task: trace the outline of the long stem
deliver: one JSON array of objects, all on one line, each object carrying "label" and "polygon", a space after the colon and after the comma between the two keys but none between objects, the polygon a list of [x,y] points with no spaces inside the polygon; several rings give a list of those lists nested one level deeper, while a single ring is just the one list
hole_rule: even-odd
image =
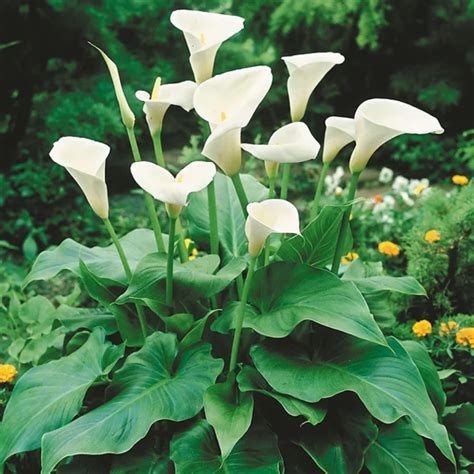
[{"label": "long stem", "polygon": [[[132,272],[123,248],[113,226],[108,218],[103,220],[106,228],[107,229],[116,248],[127,278],[127,281],[130,282],[132,278]],[[147,336],[147,332],[144,312],[142,307],[138,304],[135,305],[136,308],[140,326],[142,331],[143,337],[146,338]]]},{"label": "long stem", "polygon": [[166,163],[164,159],[163,148],[162,150],[161,134],[161,130],[159,130],[152,135],[153,146],[154,146],[155,157],[157,164],[163,167],[164,168],[166,168]]},{"label": "long stem", "polygon": [[280,197],[282,199],[287,199],[288,193],[288,189],[290,173],[290,163],[284,163],[283,166],[283,172]]},{"label": "long stem", "polygon": [[219,254],[218,222],[215,185],[214,180],[207,186],[208,204],[209,215],[210,233],[210,248],[211,254]]},{"label": "long stem", "polygon": [[[352,203],[347,209],[343,215],[335,252],[332,264],[331,271],[336,274],[338,274],[340,264],[343,252],[343,238],[348,227],[349,223],[350,216],[352,208]],[[354,198],[356,193],[358,180],[361,172],[357,172],[352,174],[347,198],[346,203],[350,203]]]},{"label": "long stem", "polygon": [[251,287],[252,279],[254,274],[257,257],[251,257],[248,270],[243,289],[241,298],[238,309],[237,321],[233,339],[229,369],[229,373],[232,373],[235,369],[237,364],[237,360],[241,335],[249,292]]},{"label": "long stem", "polygon": [[[269,188],[268,199],[272,199],[275,195],[275,191],[276,175],[269,177]],[[264,251],[264,266],[266,266],[269,264],[270,256],[270,239],[268,238],[265,244]]]},{"label": "long stem", "polygon": [[166,286],[166,303],[167,307],[172,305],[173,292],[173,274],[174,252],[174,242],[176,227],[176,218],[169,217],[169,239],[167,261]]},{"label": "long stem", "polygon": [[316,216],[319,209],[320,201],[323,189],[324,189],[325,179],[328,172],[330,166],[330,162],[324,162],[323,165],[315,193],[315,194],[310,214],[310,220],[313,220]]},{"label": "long stem", "polygon": [[152,196],[145,192],[144,194],[145,202],[148,212],[149,216],[152,226],[156,243],[157,245],[158,251],[163,253],[166,251],[161,229],[158,219],[157,213],[154,202]]},{"label": "long stem", "polygon": [[[165,247],[162,234],[161,228],[158,220],[156,211],[152,196],[145,192],[145,202],[153,229],[157,246],[159,252],[165,252]],[[131,148],[134,161],[137,162],[141,161],[141,158],[133,127],[132,129],[127,128],[127,132]]]},{"label": "long stem", "polygon": [[236,175],[231,176],[231,178],[244,214],[245,218],[247,217],[248,213],[247,211],[248,199],[245,192],[239,173],[234,174]]},{"label": "long stem", "polygon": [[127,259],[123,248],[113,227],[109,219],[107,218],[103,220],[106,228],[109,233],[112,240],[116,248],[123,267],[128,281],[130,281],[132,277],[132,272]]},{"label": "long stem", "polygon": [[181,263],[187,262],[188,260],[188,253],[185,242],[185,236],[184,229],[181,222],[181,220],[178,216],[176,223],[176,232],[179,233],[178,247],[178,251]]}]

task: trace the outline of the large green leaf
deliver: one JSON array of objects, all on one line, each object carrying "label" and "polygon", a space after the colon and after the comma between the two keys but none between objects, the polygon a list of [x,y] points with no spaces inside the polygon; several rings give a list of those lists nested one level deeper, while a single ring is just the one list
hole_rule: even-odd
[{"label": "large green leaf", "polygon": [[[242,257],[232,259],[224,267],[214,274],[219,264],[220,260],[217,255],[209,255],[184,263],[174,262],[173,277],[174,293],[177,299],[194,299],[198,297],[211,297],[226,288],[246,268],[246,260]],[[153,253],[141,260],[134,274],[128,290],[116,301],[120,304],[132,300],[148,298],[163,301],[165,297],[165,285],[167,260],[165,254]]]},{"label": "large green leaf", "polygon": [[252,393],[245,392],[240,392],[231,376],[226,382],[213,385],[208,388],[204,396],[204,408],[207,420],[214,429],[220,449],[223,461],[227,458],[236,444],[245,434],[249,429],[252,419],[254,405]]},{"label": "large green leaf", "polygon": [[400,277],[396,277],[383,275],[383,267],[381,262],[372,262],[364,263],[360,258],[351,263],[343,275],[343,280],[352,281],[363,295],[376,321],[382,329],[387,329],[393,326],[396,319],[392,307],[390,296],[392,292],[416,296],[426,296],[426,292],[416,279],[408,276]]},{"label": "large green leaf", "polygon": [[440,378],[439,377],[438,372],[425,346],[417,341],[400,341],[403,346],[408,353],[420,372],[430,398],[438,413],[441,416],[444,410],[446,402],[446,395],[443,390]]},{"label": "large green leaf", "polygon": [[99,308],[78,308],[65,305],[61,305],[57,310],[55,316],[65,328],[67,332],[74,332],[80,329],[87,329],[92,330],[98,327],[102,327],[107,335],[109,335],[117,332],[117,326],[114,315],[112,313]]},{"label": "large green leaf", "polygon": [[430,400],[419,372],[411,359],[398,341],[392,337],[388,339],[389,347],[370,343],[363,340],[328,331],[328,334],[321,334],[317,352],[312,355],[302,347],[288,342],[284,347],[272,340],[252,348],[251,355],[257,369],[274,389],[308,402],[317,402],[322,399],[347,391],[355,392],[372,415],[384,423],[392,423],[404,415],[409,417],[416,432],[422,436],[432,439],[447,458],[454,462],[453,455],[445,427],[438,423],[437,413]]},{"label": "large green leaf", "polygon": [[366,455],[366,465],[372,474],[435,474],[440,472],[433,457],[427,451],[421,438],[417,435],[406,421],[402,419],[391,425],[383,426],[380,427],[378,437],[370,447]]},{"label": "large green leaf", "polygon": [[408,295],[426,296],[426,292],[422,285],[414,278],[410,276],[396,277],[379,274],[383,270],[373,263],[370,265],[363,263],[359,258],[350,264],[350,266],[342,277],[343,279],[353,281],[363,294],[370,294],[382,291],[396,292]]},{"label": "large green leaf", "polygon": [[[247,311],[244,323],[244,328],[251,328],[260,334],[275,338],[281,338],[290,334],[297,325],[304,321],[311,321],[379,344],[386,345],[384,336],[370,313],[369,309],[361,294],[351,282],[344,282],[329,271],[317,269],[304,264],[295,264],[287,262],[277,262],[256,272],[248,301],[259,311]],[[212,327],[216,331],[224,333],[236,326],[237,304],[228,307],[221,317],[216,320]]]},{"label": "large green leaf", "polygon": [[330,408],[327,416],[322,423],[313,427],[306,424],[300,431],[300,437],[295,441],[311,458],[316,465],[326,473],[333,474],[357,474],[363,466],[365,452],[376,438],[378,430],[371,417],[360,403],[340,406],[335,403]]},{"label": "large green leaf", "polygon": [[129,306],[119,306],[115,304],[116,296],[107,286],[106,281],[97,276],[91,272],[84,262],[80,261],[79,264],[81,280],[90,296],[105,307],[114,315],[118,330],[123,340],[129,346],[135,347],[143,345],[144,339],[139,323],[137,314],[133,312]]},{"label": "large green leaf", "polygon": [[210,346],[206,344],[196,345],[182,353],[178,353],[178,342],[175,335],[157,332],[147,338],[143,348],[128,357],[123,367],[115,374],[110,391],[114,396],[103,405],[80,417],[62,428],[44,435],[42,443],[42,454],[43,472],[47,474],[63,459],[71,455],[85,454],[121,453],[128,450],[147,434],[152,424],[160,420],[182,421],[194,416],[202,409],[204,392],[213,383],[223,367],[222,361],[213,359],[210,354]]},{"label": "large green leaf", "polygon": [[[84,262],[94,275],[117,284],[126,284],[127,280],[122,264],[118,256],[115,246],[89,248],[70,239],[66,239],[56,248],[42,252],[35,261],[31,270],[25,279],[24,287],[33,281],[50,279],[65,269],[80,276],[79,265],[80,259]],[[131,268],[132,272],[140,260],[146,255],[156,251],[156,244],[153,232],[147,229],[135,229],[120,239]]]},{"label": "large green leaf", "polygon": [[[297,263],[304,263],[322,268],[332,262],[336,247],[342,219],[347,206],[325,206],[314,220],[302,231],[301,235],[296,235],[284,241],[279,250],[277,255],[280,259]],[[343,242],[343,255],[351,250],[353,245],[352,234],[348,225]]]},{"label": "large green leaf", "polygon": [[303,416],[309,424],[315,425],[322,422],[326,415],[327,411],[324,403],[315,404],[306,402],[284,394],[279,393],[274,391],[260,374],[254,369],[246,365],[240,372],[237,378],[240,390],[244,392],[250,391],[258,393],[274,399],[278,402],[289,415],[294,416]]},{"label": "large green leaf", "polygon": [[109,371],[121,354],[109,342],[105,342],[104,331],[96,330],[90,336],[88,340],[82,347],[72,354],[57,361],[53,361],[31,369],[23,375],[16,384],[6,409],[0,429],[0,464],[7,458],[16,453],[32,450],[39,448],[43,434],[59,428],[67,423],[78,413],[87,390],[97,378]]},{"label": "large green leaf", "polygon": [[[231,179],[218,172],[214,180],[216,188],[219,239],[226,262],[230,258],[245,255],[247,251],[247,242],[244,231],[245,219]],[[209,218],[207,190],[192,194],[186,213],[187,218],[189,222],[188,231],[192,238],[203,247],[207,247],[209,239]],[[260,201],[267,198],[269,190],[251,176],[243,174],[241,176],[243,185],[250,202]]]},{"label": "large green leaf", "polygon": [[279,474],[282,461],[278,448],[276,436],[266,428],[260,425],[252,426],[245,436],[238,442],[228,457],[223,461],[213,430],[206,421],[202,420],[190,429],[174,437],[171,443],[170,456],[176,467],[176,474]]}]

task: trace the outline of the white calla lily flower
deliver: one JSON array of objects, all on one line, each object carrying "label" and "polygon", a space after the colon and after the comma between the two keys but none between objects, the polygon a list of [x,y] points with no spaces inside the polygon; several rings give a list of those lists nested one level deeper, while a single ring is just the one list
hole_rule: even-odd
[{"label": "white calla lily flower", "polygon": [[66,169],[79,185],[94,212],[103,219],[107,219],[109,212],[108,196],[107,187],[105,181],[105,163],[110,151],[110,147],[106,144],[85,138],[75,137],[62,137],[54,144],[50,154],[51,159],[56,163],[66,168]]},{"label": "white calla lily flower", "polygon": [[316,158],[320,148],[318,141],[314,138],[306,124],[302,122],[293,122],[280,128],[273,133],[267,145],[263,144],[242,144],[242,148],[257,158],[266,161],[282,163],[297,163],[310,160]]},{"label": "white calla lily flower", "polygon": [[323,53],[311,53],[282,57],[289,71],[289,78],[287,84],[291,115],[293,121],[300,121],[304,116],[310,95],[319,83],[324,77],[335,65],[343,63],[345,59],[341,53],[325,52]]},{"label": "white calla lily flower", "polygon": [[249,252],[250,256],[255,257],[259,255],[263,247],[268,236],[273,233],[286,233],[299,234],[299,216],[296,207],[288,201],[281,199],[269,199],[264,201],[251,203],[247,206],[248,215],[245,226],[245,231],[248,241]]},{"label": "white calla lily flower", "polygon": [[143,111],[146,115],[146,119],[152,136],[161,131],[164,116],[166,112],[171,105],[179,106],[188,112],[193,109],[193,96],[197,85],[192,81],[185,81],[178,83],[161,85],[161,78],[157,78],[151,95],[145,91],[136,91],[135,97],[144,103]]},{"label": "white calla lily flower", "polygon": [[323,154],[322,163],[329,163],[333,161],[342,148],[351,142],[355,140],[355,120],[351,118],[332,116],[325,120],[326,130],[324,140]]},{"label": "white calla lily flower", "polygon": [[166,169],[153,163],[145,161],[136,162],[131,165],[131,172],[134,179],[141,188],[150,194],[156,199],[163,202],[168,205],[173,206],[178,216],[182,207],[187,205],[189,194],[206,188],[213,179],[216,173],[216,168],[213,163],[198,161],[193,162],[184,167],[175,177]]},{"label": "white calla lily flower", "polygon": [[412,134],[443,133],[444,131],[439,122],[435,117],[411,105],[393,99],[371,99],[362,103],[357,110],[355,116],[356,145],[352,153],[350,161],[351,173],[360,172],[366,167],[367,163],[375,151],[386,142],[400,135],[408,133]]},{"label": "white calla lily flower", "polygon": [[89,44],[99,51],[105,62],[109,71],[113,84],[116,96],[121,114],[122,120],[127,129],[133,129],[135,122],[135,117],[128,103],[124,93],[118,69],[115,63],[99,48],[93,44],[89,42]]},{"label": "white calla lily flower", "polygon": [[215,58],[217,51],[223,42],[231,37],[243,29],[244,18],[236,16],[214,13],[190,10],[176,10],[171,15],[170,21],[177,28],[183,32],[190,54],[190,62],[196,82],[199,84],[207,80],[212,77]]},{"label": "white calla lily flower", "polygon": [[194,106],[197,114],[209,122],[212,132],[205,143],[202,154],[214,162],[229,176],[233,176],[240,170],[241,156],[240,130],[248,124],[256,109],[267,93],[270,88],[272,80],[271,68],[264,66],[257,66],[228,72],[218,75],[198,86],[194,95]]}]

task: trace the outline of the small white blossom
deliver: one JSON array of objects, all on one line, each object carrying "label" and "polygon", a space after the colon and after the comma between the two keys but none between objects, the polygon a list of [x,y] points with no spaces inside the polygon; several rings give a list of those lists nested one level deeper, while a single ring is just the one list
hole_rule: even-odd
[{"label": "small white blossom", "polygon": [[387,184],[392,181],[394,173],[392,169],[385,167],[383,167],[380,172],[378,180],[383,184]]},{"label": "small white blossom", "polygon": [[397,176],[393,182],[392,184],[392,188],[394,192],[398,193],[403,190],[406,190],[408,186],[409,182],[410,181],[406,178],[402,176]]}]

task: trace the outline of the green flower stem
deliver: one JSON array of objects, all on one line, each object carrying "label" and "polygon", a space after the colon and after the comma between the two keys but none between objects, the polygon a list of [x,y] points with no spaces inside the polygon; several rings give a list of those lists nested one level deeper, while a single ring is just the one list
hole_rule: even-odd
[{"label": "green flower stem", "polygon": [[176,227],[176,218],[169,217],[169,237],[167,261],[166,286],[166,305],[170,307],[172,306],[173,292],[173,274],[174,252],[174,242]]},{"label": "green flower stem", "polygon": [[323,189],[324,189],[325,179],[329,169],[331,163],[326,161],[323,165],[315,193],[315,194],[310,214],[310,220],[313,220],[316,216],[319,209],[320,201]]},{"label": "green flower stem", "polygon": [[269,177],[269,188],[268,199],[271,199],[275,197],[275,190],[276,176],[271,176],[273,177]]},{"label": "green flower stem", "polygon": [[248,214],[247,210],[248,200],[239,173],[234,174],[236,175],[231,176],[231,179],[233,183],[235,189],[244,214],[244,217],[247,218]]},{"label": "green flower stem", "polygon": [[181,223],[181,220],[178,216],[176,224],[176,230],[179,234],[178,247],[178,251],[180,258],[181,263],[187,262],[188,260],[188,251],[186,247],[185,240],[185,234],[184,229]]},{"label": "green flower stem", "polygon": [[[159,252],[165,252],[165,247],[161,230],[152,196],[145,192],[145,202],[154,233],[157,246]],[[133,128],[127,128],[127,132],[132,152],[133,157],[135,162],[141,161],[141,158]]]},{"label": "green flower stem", "polygon": [[[113,227],[109,219],[108,218],[103,220],[106,228],[109,233],[112,240],[116,248],[127,278],[127,281],[130,282],[132,278],[132,272],[123,248]],[[144,312],[142,307],[138,304],[135,305],[140,325],[144,339],[147,337],[147,332]]]},{"label": "green flower stem", "polygon": [[117,250],[120,259],[124,269],[127,279],[130,283],[132,276],[132,272],[127,259],[125,253],[116,233],[109,219],[107,218],[103,220],[106,228],[109,233],[112,240]]},{"label": "green flower stem", "polygon": [[[276,175],[269,177],[269,188],[268,199],[271,199],[275,197],[275,191]],[[268,238],[267,240],[264,249],[264,254],[263,265],[266,266],[269,264],[270,256],[270,243]]]},{"label": "green flower stem", "polygon": [[229,369],[229,373],[232,373],[236,368],[241,334],[244,320],[246,307],[249,293],[255,269],[256,262],[258,257],[251,257],[240,301],[238,309],[237,321],[233,339]]},{"label": "green flower stem", "polygon": [[157,213],[154,202],[152,196],[145,192],[144,193],[145,203],[147,208],[150,220],[153,228],[155,240],[157,245],[158,251],[163,253],[166,251],[161,229],[158,219]]},{"label": "green flower stem", "polygon": [[209,216],[210,230],[210,250],[211,254],[219,255],[218,220],[217,214],[216,193],[214,179],[207,187],[208,203]]},{"label": "green flower stem", "polygon": [[[336,248],[332,264],[331,271],[336,274],[338,273],[343,251],[342,247],[343,243],[343,237],[348,227],[349,223],[350,216],[352,208],[352,203],[348,208],[343,215],[340,229],[337,241]],[[358,180],[361,172],[357,172],[352,174],[347,198],[346,203],[353,201],[356,193]]]},{"label": "green flower stem", "polygon": [[154,148],[155,158],[158,165],[166,169],[166,163],[164,157],[162,146],[161,137],[161,130],[159,130],[152,135],[152,139]]},{"label": "green flower stem", "polygon": [[283,199],[287,199],[288,195],[288,189],[290,174],[290,163],[284,163],[283,166],[283,173],[281,187],[280,198]]}]

